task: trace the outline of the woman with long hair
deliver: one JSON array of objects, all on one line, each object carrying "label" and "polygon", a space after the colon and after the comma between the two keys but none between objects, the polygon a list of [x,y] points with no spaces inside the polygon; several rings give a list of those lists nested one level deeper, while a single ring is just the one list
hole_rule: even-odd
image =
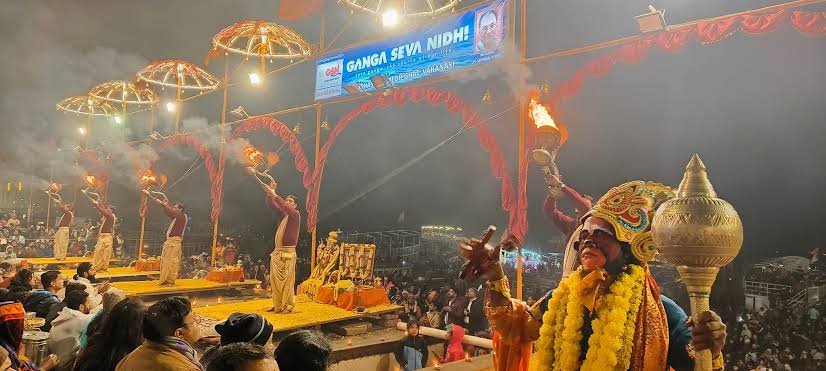
[{"label": "woman with long hair", "polygon": [[6,300],[21,302],[21,304],[31,292],[34,285],[34,275],[32,271],[28,269],[20,269],[11,280],[8,288],[9,292]]},{"label": "woman with long hair", "polygon": [[135,349],[143,342],[142,325],[146,310],[144,303],[139,298],[127,298],[119,302],[114,306],[109,314],[105,316],[98,330],[89,335],[88,344],[79,354],[72,370],[77,371],[93,370],[98,371],[113,371],[121,360]]}]

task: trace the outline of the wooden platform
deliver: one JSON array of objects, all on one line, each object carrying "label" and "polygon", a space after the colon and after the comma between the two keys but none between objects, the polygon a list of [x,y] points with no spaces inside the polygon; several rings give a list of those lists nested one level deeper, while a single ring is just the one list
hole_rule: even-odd
[{"label": "wooden platform", "polygon": [[[96,274],[96,278],[105,280],[109,280],[113,282],[124,281],[136,281],[147,280],[160,274],[160,271],[137,271],[131,267],[111,267],[105,272]],[[59,271],[68,278],[72,278],[76,273],[76,269],[63,269]],[[44,272],[37,272],[38,275]]]},{"label": "wooden platform", "polygon": [[178,295],[187,296],[188,294],[231,289],[242,289],[246,288],[251,289],[260,284],[260,281],[254,280],[246,280],[242,282],[219,283],[202,279],[178,279],[175,286],[160,286],[158,280],[148,281],[120,282],[113,283],[112,286],[124,291],[129,296],[141,297],[154,296],[167,296]]},{"label": "wooden platform", "polygon": [[[30,265],[45,265],[56,264],[60,266],[68,266],[72,265],[75,266],[83,262],[92,262],[92,257],[91,256],[87,257],[68,257],[64,260],[59,260],[53,257],[45,258],[26,258],[16,259],[20,262],[25,261]],[[111,259],[109,264],[117,264],[121,263],[121,259]]]},{"label": "wooden platform", "polygon": [[216,320],[224,320],[232,313],[236,312],[260,314],[272,323],[276,332],[280,332],[304,328],[310,328],[326,324],[362,318],[366,316],[376,316],[381,314],[401,311],[402,307],[395,305],[381,305],[369,308],[362,314],[342,309],[334,305],[322,304],[307,300],[305,296],[299,296],[295,309],[292,313],[286,314],[267,312],[272,306],[272,299],[259,299],[238,303],[222,304],[196,308],[194,310],[196,314]]}]

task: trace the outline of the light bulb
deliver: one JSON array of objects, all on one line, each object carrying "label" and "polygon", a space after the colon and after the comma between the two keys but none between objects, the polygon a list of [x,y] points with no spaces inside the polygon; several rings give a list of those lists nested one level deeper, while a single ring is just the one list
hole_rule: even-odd
[{"label": "light bulb", "polygon": [[382,23],[384,27],[393,27],[399,24],[399,16],[398,12],[394,9],[389,9],[382,14]]}]

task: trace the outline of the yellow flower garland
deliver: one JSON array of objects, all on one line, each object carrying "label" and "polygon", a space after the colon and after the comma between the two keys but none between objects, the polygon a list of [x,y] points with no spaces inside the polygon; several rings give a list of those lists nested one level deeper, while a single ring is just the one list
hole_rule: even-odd
[{"label": "yellow flower garland", "polygon": [[559,288],[552,294],[547,312],[543,314],[543,324],[540,330],[540,338],[537,343],[538,351],[531,363],[531,370],[543,370],[550,366],[554,370],[625,370],[629,367],[637,316],[641,300],[645,274],[644,269],[637,265],[627,265],[624,270],[610,286],[609,291],[600,301],[597,307],[595,319],[591,323],[593,332],[588,341],[589,348],[584,363],[580,366],[582,330],[585,308],[577,295],[582,273],[581,269],[561,282]]}]

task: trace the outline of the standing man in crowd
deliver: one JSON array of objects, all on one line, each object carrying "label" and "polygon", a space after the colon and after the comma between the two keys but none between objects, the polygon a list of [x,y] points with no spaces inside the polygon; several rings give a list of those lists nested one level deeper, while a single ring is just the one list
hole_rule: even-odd
[{"label": "standing man in crowd", "polygon": [[175,284],[181,264],[182,252],[182,240],[187,222],[184,205],[178,201],[171,207],[165,196],[161,199],[155,197],[148,191],[143,192],[150,197],[162,207],[164,212],[171,220],[167,230],[166,237],[161,254],[160,264],[160,286],[171,286]]},{"label": "standing man in crowd", "polygon": [[464,327],[465,326],[464,322],[466,303],[463,296],[458,296],[455,288],[450,288],[447,292],[448,303],[442,310],[444,314],[444,325],[447,326],[453,324]]},{"label": "standing man in crowd", "polygon": [[46,192],[49,196],[56,204],[58,208],[62,210],[62,215],[58,223],[58,229],[54,236],[53,255],[58,260],[65,260],[67,254],[70,234],[69,228],[72,223],[74,215],[74,205],[71,203],[64,203],[51,192]]},{"label": "standing man in crowd", "polygon": [[295,249],[298,241],[300,222],[300,216],[294,196],[280,197],[275,191],[276,183],[269,186],[262,183],[262,187],[267,194],[267,204],[271,209],[280,213],[281,215],[275,236],[275,248],[271,255],[270,268],[270,279],[272,288],[273,312],[292,312],[295,302],[295,281],[296,253]]},{"label": "standing man in crowd", "polygon": [[83,194],[87,196],[101,215],[100,229],[98,235],[98,239],[95,248],[93,258],[93,265],[96,271],[103,272],[107,270],[113,254],[113,237],[114,227],[116,220],[115,210],[114,206],[107,205],[89,195],[88,191],[82,190]]}]

